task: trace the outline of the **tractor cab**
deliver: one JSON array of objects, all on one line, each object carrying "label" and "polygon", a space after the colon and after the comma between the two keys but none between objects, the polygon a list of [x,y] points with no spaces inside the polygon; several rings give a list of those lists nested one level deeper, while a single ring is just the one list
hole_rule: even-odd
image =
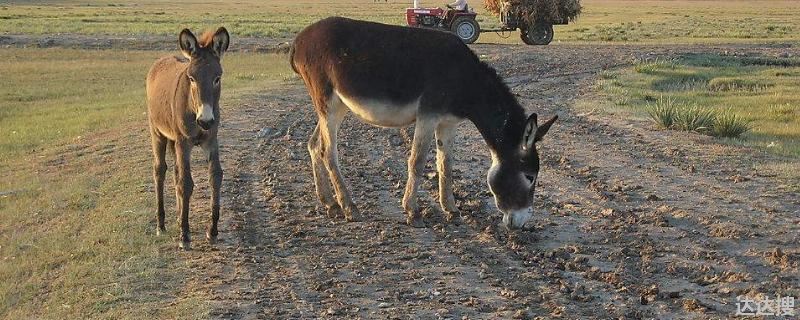
[{"label": "tractor cab", "polygon": [[475,42],[480,34],[480,28],[476,20],[477,14],[473,11],[469,10],[461,11],[452,9],[434,8],[408,8],[406,11],[406,17],[408,25],[414,27],[420,27],[437,29],[452,32],[467,44]]},{"label": "tractor cab", "polygon": [[445,15],[445,10],[441,8],[408,8],[406,14],[407,23],[410,26],[426,27],[433,28],[443,26]]}]

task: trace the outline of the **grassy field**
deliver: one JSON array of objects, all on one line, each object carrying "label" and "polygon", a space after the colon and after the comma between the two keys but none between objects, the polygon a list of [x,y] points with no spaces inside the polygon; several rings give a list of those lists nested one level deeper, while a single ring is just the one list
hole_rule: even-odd
[{"label": "grassy field", "polygon": [[556,38],[569,41],[590,41],[652,43],[702,43],[768,41],[776,40],[785,41],[797,41],[800,37],[797,29],[800,25],[800,6],[794,1],[689,1],[685,0],[665,1],[640,1],[599,0],[595,1],[582,1],[586,13],[575,24],[560,28],[556,32]]},{"label": "grassy field", "polygon": [[[154,205],[149,146],[145,120],[144,77],[151,62],[165,52],[142,51],[0,48],[3,59],[0,63],[0,137],[0,222],[0,318],[196,318],[209,312],[203,297],[177,298],[190,283],[186,276],[189,254],[176,251],[174,218],[168,218],[169,236],[159,238],[154,235]],[[412,1],[373,2],[368,0],[344,1],[241,0],[234,3],[212,0],[197,4],[187,1],[149,1],[16,1],[0,3],[0,34],[70,34],[126,36],[173,35],[183,27],[199,28],[225,25],[236,36],[288,38],[311,22],[332,14],[404,25],[403,11]],[[623,108],[644,117],[645,107],[663,96],[708,108],[730,110],[753,121],[753,131],[734,143],[760,146],[779,154],[800,156],[800,62],[796,59],[749,60],[742,58],[696,55],[673,61],[644,62],[630,68],[603,74],[598,87]],[[584,0],[584,13],[575,24],[556,28],[556,41],[627,43],[800,42],[800,7],[794,1],[652,1]],[[232,52],[225,60],[223,109],[229,110],[248,94],[283,84],[292,75],[284,56]],[[494,34],[483,34],[480,42],[519,43],[515,34],[506,39]],[[204,211],[192,217],[193,232],[199,234],[207,218]],[[480,18],[483,27],[497,26],[497,18],[483,14]],[[422,1],[425,6],[441,6],[447,1]],[[479,0],[472,0],[473,7],[484,13]]]},{"label": "grassy field", "polygon": [[675,60],[664,60],[641,62],[630,68],[602,74],[598,84],[613,102],[621,106],[633,109],[643,117],[649,108],[666,103],[694,106],[715,112],[736,114],[749,123],[752,130],[733,142],[764,148],[776,154],[800,156],[800,79],[800,59],[793,58],[743,57],[698,54],[685,56]]},{"label": "grassy field", "polygon": [[[17,318],[83,318],[87,317],[168,318],[201,316],[209,310],[198,299],[174,299],[189,282],[185,277],[186,255],[176,254],[176,227],[172,218],[167,219],[169,236],[158,238],[154,235],[154,211],[151,175],[151,157],[144,105],[144,76],[153,60],[164,53],[125,51],[88,51],[57,49],[0,49],[6,59],[0,63],[0,70],[4,70],[4,85],[0,90],[0,132],[5,136],[0,149],[0,222],[0,307],[0,317]],[[283,55],[229,54],[225,60],[223,110],[251,92],[280,84],[292,74]],[[206,218],[205,212],[200,212],[192,218],[194,231],[200,233]],[[166,190],[167,198],[171,199],[174,191]]]},{"label": "grassy field", "polygon": [[[274,0],[266,1],[244,0],[233,3],[216,0],[199,3],[184,1],[163,2],[150,0],[133,2],[123,1],[18,1],[0,5],[0,34],[39,34],[68,33],[98,35],[171,35],[182,27],[210,27],[223,24],[236,36],[249,36],[289,38],[308,24],[324,17],[336,15],[395,24],[405,24],[404,9],[412,4],[411,0],[380,2],[361,0],[332,1],[328,0]],[[570,42],[695,43],[790,41],[800,41],[800,8],[795,1],[699,1],[677,0],[644,1],[622,0],[583,0],[584,12],[577,22],[566,26],[557,26],[555,40]],[[498,19],[486,13],[480,0],[471,0],[471,4],[479,14],[479,21],[484,28],[498,27]],[[478,42],[520,43],[518,34],[484,33]],[[446,1],[429,1],[422,1],[422,6],[442,6]]]}]

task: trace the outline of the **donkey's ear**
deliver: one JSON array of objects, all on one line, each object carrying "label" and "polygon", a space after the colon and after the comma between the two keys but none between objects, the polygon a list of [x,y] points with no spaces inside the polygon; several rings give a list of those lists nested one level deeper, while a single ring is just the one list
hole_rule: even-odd
[{"label": "donkey's ear", "polygon": [[224,27],[220,27],[215,33],[213,37],[212,48],[213,52],[219,57],[221,58],[222,56],[227,50],[229,46],[229,33]]},{"label": "donkey's ear", "polygon": [[525,126],[522,142],[522,149],[527,150],[532,149],[535,142],[536,132],[537,134],[538,128],[537,119],[538,117],[536,113],[532,113],[526,121]]},{"label": "donkey's ear", "polygon": [[559,118],[556,114],[554,117],[547,121],[539,127],[536,131],[534,142],[540,142],[549,130],[553,123]]},{"label": "donkey's ear", "polygon": [[186,58],[191,59],[193,55],[196,51],[198,47],[197,39],[196,38],[189,29],[183,29],[179,35],[179,47],[181,51]]}]

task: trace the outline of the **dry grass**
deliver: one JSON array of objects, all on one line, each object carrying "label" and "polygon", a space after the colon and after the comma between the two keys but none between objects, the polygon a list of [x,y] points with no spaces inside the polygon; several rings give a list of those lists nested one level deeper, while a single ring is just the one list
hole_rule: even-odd
[{"label": "dry grass", "polygon": [[580,15],[582,7],[579,0],[484,0],[484,7],[492,14],[499,15],[503,12],[508,12],[513,15],[517,15],[529,22],[534,22],[545,21],[552,22],[573,21]]},{"label": "dry grass", "polygon": [[[151,155],[144,112],[144,77],[153,59],[165,53],[111,50],[91,51],[61,49],[0,49],[5,58],[0,64],[0,70],[14,71],[3,74],[5,86],[0,87],[0,131],[14,139],[4,140],[0,153],[0,284],[0,318],[18,319],[131,318],[204,318],[210,310],[203,292],[194,293],[188,298],[176,299],[193,284],[186,274],[187,255],[176,254],[176,245],[170,237],[176,235],[175,224],[168,225],[169,236],[154,236],[154,200],[151,176]],[[291,74],[285,56],[232,53],[225,57],[223,113],[235,106],[235,98],[280,84]],[[202,234],[205,215],[201,213],[193,224],[195,234]],[[171,192],[167,191],[168,204],[173,203]]]}]

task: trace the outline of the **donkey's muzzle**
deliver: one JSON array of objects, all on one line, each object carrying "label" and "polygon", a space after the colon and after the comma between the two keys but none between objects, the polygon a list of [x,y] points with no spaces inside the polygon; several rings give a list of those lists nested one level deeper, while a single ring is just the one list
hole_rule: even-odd
[{"label": "donkey's muzzle", "polygon": [[207,130],[211,128],[215,121],[214,119],[206,120],[202,120],[198,119],[197,122],[197,123],[202,129]]}]

